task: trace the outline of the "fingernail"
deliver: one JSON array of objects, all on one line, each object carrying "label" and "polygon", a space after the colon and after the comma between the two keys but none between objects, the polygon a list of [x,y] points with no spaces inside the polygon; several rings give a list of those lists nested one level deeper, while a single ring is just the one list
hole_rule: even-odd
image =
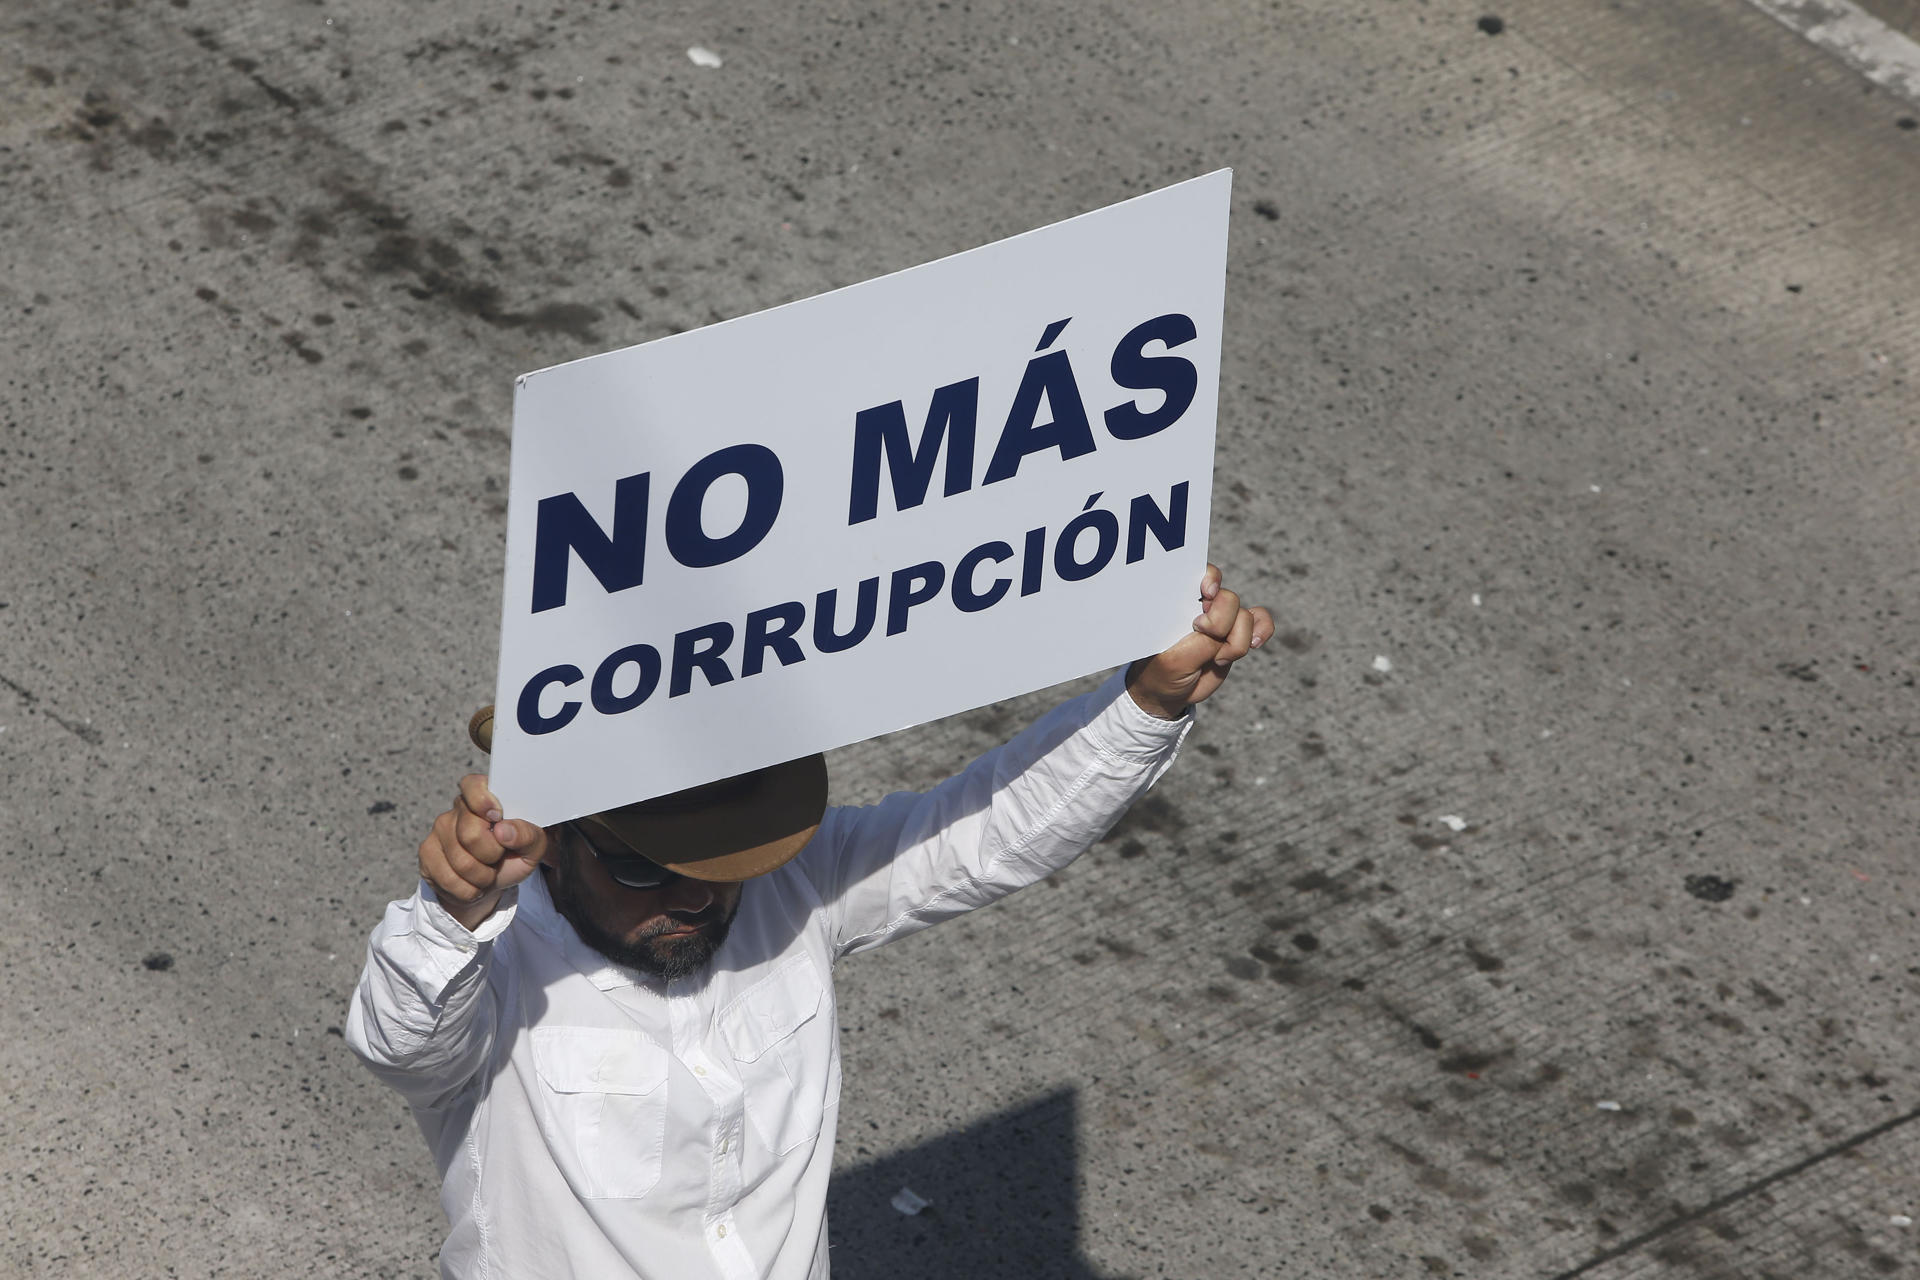
[{"label": "fingernail", "polygon": [[493,808],[488,810],[486,815],[489,821],[497,823],[501,821],[503,817],[502,813],[498,808]]},{"label": "fingernail", "polygon": [[1257,636],[1251,640],[1251,647],[1257,648],[1261,646],[1264,642],[1265,637]]},{"label": "fingernail", "polygon": [[508,844],[512,842],[516,834],[515,830],[512,824],[496,820],[493,829],[493,835],[501,844]]},{"label": "fingernail", "polygon": [[1193,626],[1197,629],[1201,628],[1205,623],[1207,619],[1207,615],[1203,613],[1194,617]]}]

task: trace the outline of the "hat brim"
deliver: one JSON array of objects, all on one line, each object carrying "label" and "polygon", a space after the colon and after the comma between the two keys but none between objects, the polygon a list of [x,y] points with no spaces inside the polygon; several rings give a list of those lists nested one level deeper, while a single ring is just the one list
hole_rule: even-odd
[{"label": "hat brim", "polygon": [[[767,874],[794,858],[813,837],[825,813],[829,779],[823,754],[816,754],[718,782],[589,816],[640,855],[682,876],[710,882],[736,882]],[[469,736],[482,751],[491,751],[493,706],[476,710],[469,723]]]},{"label": "hat brim", "polygon": [[713,882],[739,882],[769,873],[797,856],[817,831],[826,809],[828,778],[824,755],[815,754],[709,785],[719,794],[706,803],[685,803],[685,798],[707,791],[701,788],[594,814],[593,819],[640,855],[687,878]]}]

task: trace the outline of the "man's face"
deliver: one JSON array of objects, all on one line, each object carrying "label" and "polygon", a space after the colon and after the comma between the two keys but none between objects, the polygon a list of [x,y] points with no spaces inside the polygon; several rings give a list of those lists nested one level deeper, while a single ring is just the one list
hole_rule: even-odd
[{"label": "man's face", "polygon": [[739,905],[741,884],[705,882],[683,877],[657,889],[633,889],[616,883],[572,827],[555,828],[556,846],[542,868],[555,907],[589,946],[619,964],[668,981],[688,976],[704,968],[722,944]]}]

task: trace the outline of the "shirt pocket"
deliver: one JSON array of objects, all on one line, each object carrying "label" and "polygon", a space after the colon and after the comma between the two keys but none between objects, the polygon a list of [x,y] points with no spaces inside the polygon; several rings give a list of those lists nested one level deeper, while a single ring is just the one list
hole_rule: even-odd
[{"label": "shirt pocket", "polygon": [[826,986],[812,960],[803,955],[794,957],[735,999],[722,1013],[719,1022],[743,1086],[748,1119],[773,1152],[784,1155],[818,1136],[827,1106],[836,1099],[839,1081],[830,1018],[819,1017],[824,1006],[830,1009]]},{"label": "shirt pocket", "polygon": [[534,1109],[545,1138],[571,1188],[584,1199],[627,1199],[645,1196],[659,1181],[663,1156],[669,1057],[665,1048],[641,1032],[611,1028],[547,1027],[532,1030],[533,1063],[544,1087]]}]

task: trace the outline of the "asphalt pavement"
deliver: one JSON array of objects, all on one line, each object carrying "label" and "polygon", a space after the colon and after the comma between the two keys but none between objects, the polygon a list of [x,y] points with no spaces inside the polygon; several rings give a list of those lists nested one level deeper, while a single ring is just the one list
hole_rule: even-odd
[{"label": "asphalt pavement", "polygon": [[[1206,710],[1179,766],[1104,845],[1048,884],[841,969],[846,1074],[833,1227],[839,1277],[1870,1277],[1920,1270],[1920,948],[1920,421],[1912,386],[1920,350],[1920,109],[1741,0],[1302,3],[821,5],[180,0],[106,5],[16,0],[0,15],[0,1005],[0,1272],[24,1276],[431,1276],[441,1229],[431,1162],[404,1111],[348,1054],[338,1031],[369,927],[411,884],[414,847],[475,757],[462,726],[493,686],[511,391],[515,374],[818,293],[1230,165],[1236,172],[1211,556],[1282,628]],[[1055,690],[834,753],[835,794],[852,802],[937,780],[1063,693]]]}]

